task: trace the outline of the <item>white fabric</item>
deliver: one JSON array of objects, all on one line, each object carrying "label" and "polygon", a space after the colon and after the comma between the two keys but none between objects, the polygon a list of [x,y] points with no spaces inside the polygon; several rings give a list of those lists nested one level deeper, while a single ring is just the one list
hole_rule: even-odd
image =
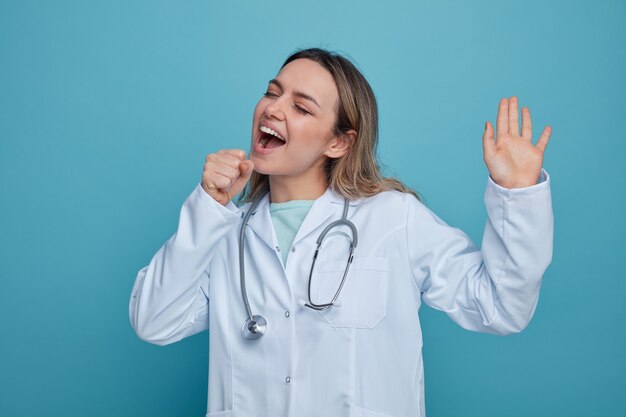
[{"label": "white fabric", "polygon": [[[343,198],[329,189],[314,203],[297,234],[286,269],[281,261],[269,212],[267,195],[250,219],[245,241],[247,289],[253,313],[263,315],[268,321],[268,333],[257,341],[246,341],[240,332],[247,315],[241,296],[238,256],[238,233],[247,204],[240,209],[231,203],[224,208],[197,186],[182,206],[178,229],[137,276],[130,300],[130,318],[137,335],[148,342],[165,345],[210,328],[208,413],[209,417],[276,416],[380,417],[425,416],[421,332],[417,311],[422,301],[446,313],[463,328],[502,335],[523,330],[531,318],[538,299],[542,275],[552,259],[553,223],[549,178],[544,170],[539,184],[522,189],[506,190],[489,179],[485,195],[488,218],[481,250],[460,230],[448,226],[411,195],[392,191],[351,202],[348,215],[359,231],[354,261],[341,294],[341,305],[320,313],[301,305],[307,298],[307,282],[316,239],[326,225],[342,216]],[[313,302],[328,302],[333,294],[346,262],[347,241],[340,229],[328,237],[316,266],[312,288]]]}]

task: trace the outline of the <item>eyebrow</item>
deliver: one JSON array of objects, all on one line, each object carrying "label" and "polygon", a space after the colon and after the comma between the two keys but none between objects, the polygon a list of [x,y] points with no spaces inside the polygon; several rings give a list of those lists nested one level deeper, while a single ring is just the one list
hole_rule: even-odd
[{"label": "eyebrow", "polygon": [[[294,91],[293,94],[298,97],[305,99],[312,102],[316,105],[321,109],[321,107],[317,101],[311,96],[305,93],[298,91]],[[273,79],[269,81],[269,84],[275,84],[279,89],[284,90],[283,86],[277,79]]]}]

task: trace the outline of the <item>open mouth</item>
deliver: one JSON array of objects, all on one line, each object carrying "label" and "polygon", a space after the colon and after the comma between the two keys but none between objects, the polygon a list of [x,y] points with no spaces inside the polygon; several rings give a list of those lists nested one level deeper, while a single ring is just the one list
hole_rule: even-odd
[{"label": "open mouth", "polygon": [[285,144],[286,142],[282,136],[272,129],[262,125],[260,126],[261,134],[259,140],[259,144],[261,148],[268,149],[276,148],[281,146]]}]

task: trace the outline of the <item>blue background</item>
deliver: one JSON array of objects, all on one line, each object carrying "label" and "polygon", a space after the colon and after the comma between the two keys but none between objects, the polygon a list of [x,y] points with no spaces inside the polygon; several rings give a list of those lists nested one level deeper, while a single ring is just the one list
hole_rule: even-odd
[{"label": "blue background", "polygon": [[130,326],[126,307],[136,273],[176,228],[179,207],[200,179],[205,155],[225,147],[248,149],[253,107],[287,55],[298,47],[321,46],[344,52],[354,59],[374,87],[380,106],[380,154],[388,175],[397,176],[423,194],[428,205],[449,224],[462,228],[480,243],[485,217],[482,198],[487,174],[482,158],[481,138],[486,119],[495,122],[498,99],[515,94],[532,111],[535,139],[546,124],[554,128],[544,165],[552,176],[556,236],[553,263],[547,271],[535,317],[524,333],[506,337],[471,333],[459,328],[443,314],[425,307],[421,312],[425,338],[426,405],[429,416],[623,416],[626,403],[625,177],[626,1],[404,1],[400,2],[318,1],[296,6],[293,2],[125,1],[0,1],[0,365],[0,415],[5,416],[203,416],[206,409],[208,333],[203,333],[162,349],[138,340]]}]

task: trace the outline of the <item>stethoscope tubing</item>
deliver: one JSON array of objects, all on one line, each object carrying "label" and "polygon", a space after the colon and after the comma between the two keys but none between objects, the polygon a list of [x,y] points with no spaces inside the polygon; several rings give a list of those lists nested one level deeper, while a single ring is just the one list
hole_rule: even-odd
[{"label": "stethoscope tubing", "polygon": [[240,231],[239,242],[239,257],[240,279],[240,283],[242,296],[245,305],[249,320],[253,320],[253,316],[247,295],[246,289],[245,276],[244,242],[245,238],[245,229],[248,223],[250,217],[253,213],[263,197],[263,194],[254,200],[248,210],[245,214]]},{"label": "stethoscope tubing", "polygon": [[[318,311],[325,310],[334,305],[343,287],[351,264],[354,256],[354,251],[358,242],[358,236],[356,227],[351,221],[347,220],[347,215],[349,204],[349,200],[345,198],[343,211],[341,219],[333,222],[324,229],[316,241],[316,249],[314,254],[309,276],[308,289],[308,294],[309,302],[303,305]],[[316,304],[311,301],[311,284],[314,268],[323,239],[332,228],[341,225],[348,226],[352,232],[352,238],[349,255],[345,270],[339,287],[330,303],[322,304]],[[248,317],[245,321],[242,327],[242,333],[243,337],[249,340],[257,340],[267,331],[267,322],[263,316],[257,315],[253,315],[247,295],[245,276],[245,257],[244,252],[245,232],[250,216],[254,214],[256,208],[264,195],[261,195],[254,199],[250,207],[243,217],[239,238],[239,257],[240,279],[241,292]]]}]

